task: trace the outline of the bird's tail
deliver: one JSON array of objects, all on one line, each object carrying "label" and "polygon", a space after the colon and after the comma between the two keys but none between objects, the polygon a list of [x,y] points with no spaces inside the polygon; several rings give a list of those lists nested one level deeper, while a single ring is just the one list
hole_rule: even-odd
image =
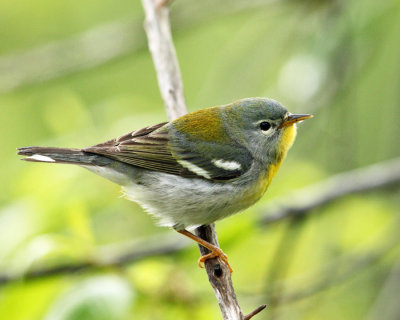
[{"label": "bird's tail", "polygon": [[18,148],[18,155],[27,156],[21,160],[36,162],[59,163],[74,164],[88,166],[92,165],[99,166],[104,166],[110,163],[110,159],[103,156],[91,153],[85,152],[79,149],[60,148],[44,147],[25,147],[21,148]]}]

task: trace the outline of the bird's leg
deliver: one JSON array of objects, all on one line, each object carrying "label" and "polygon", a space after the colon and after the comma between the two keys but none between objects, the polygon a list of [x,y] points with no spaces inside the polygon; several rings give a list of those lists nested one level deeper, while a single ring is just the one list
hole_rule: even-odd
[{"label": "bird's leg", "polygon": [[203,264],[206,260],[217,257],[225,263],[229,269],[230,273],[234,272],[233,271],[228,262],[227,256],[226,255],[221,249],[190,232],[186,230],[178,230],[174,229],[178,232],[191,239],[195,241],[199,244],[211,251],[211,252],[207,254],[200,257],[198,261],[199,267],[204,268]]}]

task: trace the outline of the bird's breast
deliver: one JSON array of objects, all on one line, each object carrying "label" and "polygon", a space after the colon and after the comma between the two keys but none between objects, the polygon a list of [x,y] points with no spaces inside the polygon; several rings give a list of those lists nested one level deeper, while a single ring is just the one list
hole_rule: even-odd
[{"label": "bird's breast", "polygon": [[260,170],[255,170],[257,175],[253,176],[252,183],[250,184],[245,192],[243,192],[241,200],[245,207],[249,207],[259,200],[267,190],[270,184],[273,175],[275,175],[278,168],[274,167],[273,169],[270,165],[269,170],[262,169]]}]

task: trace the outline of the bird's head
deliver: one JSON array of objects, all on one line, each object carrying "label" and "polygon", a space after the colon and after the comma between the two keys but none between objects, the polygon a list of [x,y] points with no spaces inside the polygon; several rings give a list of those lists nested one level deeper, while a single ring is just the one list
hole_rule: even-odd
[{"label": "bird's head", "polygon": [[254,158],[264,162],[277,163],[283,160],[287,152],[293,143],[296,135],[296,123],[312,117],[312,115],[304,114],[291,114],[279,102],[265,98],[248,98],[237,101],[225,106],[222,116],[224,119],[225,129],[231,137],[251,152]]}]

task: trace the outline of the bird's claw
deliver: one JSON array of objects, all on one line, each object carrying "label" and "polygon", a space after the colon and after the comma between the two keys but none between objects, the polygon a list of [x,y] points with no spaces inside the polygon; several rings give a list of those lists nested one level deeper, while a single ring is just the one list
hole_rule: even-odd
[{"label": "bird's claw", "polygon": [[233,270],[230,266],[228,262],[228,258],[226,254],[220,249],[217,250],[214,250],[211,252],[207,254],[200,257],[198,261],[198,264],[200,268],[204,268],[204,262],[210,259],[214,258],[218,258],[225,263],[229,270],[232,275]]}]

